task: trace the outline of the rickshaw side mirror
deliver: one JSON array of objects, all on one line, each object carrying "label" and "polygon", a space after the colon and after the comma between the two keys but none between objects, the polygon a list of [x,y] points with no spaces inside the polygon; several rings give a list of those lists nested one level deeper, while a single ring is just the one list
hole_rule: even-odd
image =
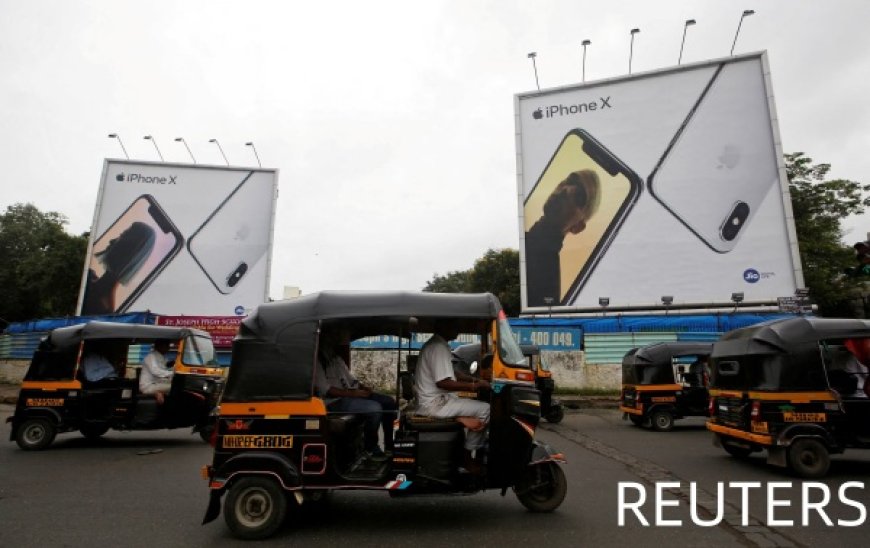
[{"label": "rickshaw side mirror", "polygon": [[469,372],[472,376],[473,375],[477,372],[478,368],[478,362],[474,361],[470,364],[469,368]]}]

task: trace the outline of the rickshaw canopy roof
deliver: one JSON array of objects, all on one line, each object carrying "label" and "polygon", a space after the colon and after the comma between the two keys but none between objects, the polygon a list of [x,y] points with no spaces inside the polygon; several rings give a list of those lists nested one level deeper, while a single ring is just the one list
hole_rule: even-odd
[{"label": "rickshaw canopy roof", "polygon": [[[410,330],[423,332],[432,331],[433,321],[440,318],[465,319],[493,319],[499,316],[501,306],[497,298],[490,293],[472,294],[457,294],[391,291],[325,291],[293,299],[263,304],[242,322],[241,336],[252,336],[265,340],[273,340],[287,325],[312,321],[367,319],[376,319],[381,329],[393,323],[405,334]],[[411,318],[418,319],[416,326],[408,325]],[[353,336],[362,336],[368,333],[356,331]]]},{"label": "rickshaw canopy roof", "polygon": [[796,345],[828,339],[838,339],[870,336],[870,321],[855,319],[840,319],[805,317],[766,322],[726,333],[714,349],[713,357],[723,354],[734,355],[735,345],[743,345],[741,353],[768,353],[775,351],[787,352]]},{"label": "rickshaw canopy roof", "polygon": [[657,343],[637,348],[635,352],[628,352],[623,359],[623,363],[627,363],[635,365],[671,364],[671,359],[688,356],[698,356],[702,357],[709,356],[712,352],[714,343],[684,342],[666,342],[662,343]]},{"label": "rickshaw canopy roof", "polygon": [[45,342],[53,348],[60,349],[75,347],[79,345],[82,341],[104,339],[126,339],[147,342],[161,339],[176,340],[191,335],[206,337],[210,337],[208,333],[201,330],[185,327],[161,326],[146,324],[134,324],[93,321],[86,323],[56,329],[50,332]]}]

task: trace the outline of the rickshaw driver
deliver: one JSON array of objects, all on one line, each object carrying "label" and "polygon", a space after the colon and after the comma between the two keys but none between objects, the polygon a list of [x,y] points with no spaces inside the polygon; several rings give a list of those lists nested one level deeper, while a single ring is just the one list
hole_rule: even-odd
[{"label": "rickshaw driver", "polygon": [[486,429],[490,415],[490,407],[488,403],[471,399],[458,397],[453,391],[477,391],[490,386],[486,379],[473,379],[466,381],[460,381],[456,379],[452,363],[452,354],[448,342],[459,334],[457,328],[450,323],[441,321],[435,324],[434,333],[421,349],[415,376],[415,388],[418,405],[417,414],[441,418],[456,417],[467,427],[465,446],[465,468],[471,473],[480,473],[480,462],[476,460],[474,452],[485,445]]},{"label": "rickshaw driver", "polygon": [[[318,394],[325,398],[337,398],[327,404],[329,410],[364,415],[364,449],[368,457],[373,460],[384,460],[388,457],[385,452],[393,452],[393,424],[398,407],[395,401],[389,396],[375,392],[360,382],[350,371],[345,361],[335,350],[336,345],[349,343],[349,336],[345,331],[338,334],[324,334],[315,372],[315,384]],[[378,429],[380,424],[383,428],[384,442],[384,452],[378,445]]]}]

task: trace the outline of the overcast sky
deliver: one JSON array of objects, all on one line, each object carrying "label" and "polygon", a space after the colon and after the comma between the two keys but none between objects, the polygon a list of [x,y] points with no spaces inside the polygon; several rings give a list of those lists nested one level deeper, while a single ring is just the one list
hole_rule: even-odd
[{"label": "overcast sky", "polygon": [[[156,150],[143,136],[152,134],[166,161],[190,162],[187,150],[173,138],[184,136],[199,163],[224,164],[219,149],[208,140],[217,137],[232,165],[257,165],[252,149],[244,144],[253,140],[264,166],[280,169],[271,294],[280,298],[283,285],[299,286],[305,294],[324,289],[420,289],[437,273],[466,269],[489,248],[518,247],[513,98],[516,93],[535,89],[535,77],[527,53],[535,50],[541,88],[569,85],[581,81],[582,39],[588,39],[586,82],[627,73],[631,27],[641,29],[634,42],[633,73],[655,70],[677,63],[685,19],[698,21],[687,33],[683,64],[728,55],[743,9],[757,12],[744,20],[734,53],[768,50],[784,152],[803,151],[819,162],[832,163],[832,176],[870,183],[870,32],[870,1],[744,0],[591,2],[582,0],[385,2],[380,0],[317,2],[271,1],[0,1],[0,157],[3,167],[0,209],[23,201],[67,216],[71,233],[89,231],[104,158],[124,158],[119,143],[106,134],[119,134],[132,160],[158,160]],[[861,239],[870,228],[870,216],[848,221],[846,241]]]}]

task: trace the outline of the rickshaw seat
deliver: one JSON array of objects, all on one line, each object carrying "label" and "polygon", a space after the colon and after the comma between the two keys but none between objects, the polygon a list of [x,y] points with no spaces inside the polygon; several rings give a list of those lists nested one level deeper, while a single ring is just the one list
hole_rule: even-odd
[{"label": "rickshaw seat", "polygon": [[412,414],[405,415],[405,424],[409,430],[424,432],[431,432],[436,431],[441,432],[448,431],[461,430],[465,428],[461,423],[457,421],[456,417],[447,417],[443,418]]},{"label": "rickshaw seat", "polygon": [[330,434],[342,434],[348,431],[351,426],[357,421],[358,417],[357,415],[344,413],[327,413],[327,423]]}]

